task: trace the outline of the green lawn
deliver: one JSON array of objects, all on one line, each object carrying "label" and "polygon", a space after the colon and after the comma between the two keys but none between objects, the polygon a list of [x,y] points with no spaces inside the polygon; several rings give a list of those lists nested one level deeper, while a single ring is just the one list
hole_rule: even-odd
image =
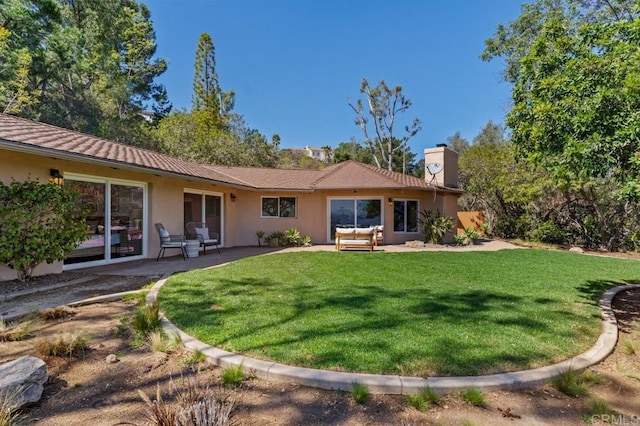
[{"label": "green lawn", "polygon": [[301,252],[247,258],[219,268],[189,272],[173,276],[160,291],[161,308],[172,321],[188,333],[222,349],[294,365],[343,371],[424,376],[477,375],[537,367],[572,357],[595,344],[601,325],[596,301],[605,289],[615,285],[640,282],[640,262],[541,250],[506,250],[498,252],[413,252],[409,253]]}]

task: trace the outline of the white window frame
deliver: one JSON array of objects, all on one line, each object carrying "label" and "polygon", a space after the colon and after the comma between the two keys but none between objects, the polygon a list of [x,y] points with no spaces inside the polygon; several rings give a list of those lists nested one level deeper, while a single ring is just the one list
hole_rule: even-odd
[{"label": "white window frame", "polygon": [[[298,216],[298,197],[294,196],[261,196],[260,203],[260,217],[266,219],[296,219]],[[274,198],[278,200],[278,216],[266,216],[262,213],[264,212],[263,206],[263,202],[265,198],[274,199]],[[290,198],[294,199],[294,216],[284,216],[286,217],[281,216],[280,203],[280,198]]]},{"label": "white window frame", "polygon": [[87,262],[74,263],[66,265],[62,261],[62,269],[63,271],[110,264],[114,264],[146,259],[148,251],[148,241],[151,228],[149,222],[148,195],[148,183],[139,181],[126,180],[65,172],[64,179],[104,184],[105,186],[105,225],[111,222],[111,184],[120,185],[137,186],[143,188],[143,222],[146,232],[143,233],[142,248],[142,255],[122,257],[112,259],[110,250],[106,250],[110,246],[111,238],[111,233],[105,233],[105,259]]},{"label": "white window frame", "polygon": [[[420,203],[418,199],[414,199],[406,198],[408,199],[400,198],[394,198],[393,201],[394,204],[393,209],[393,215],[394,215],[392,223],[393,230],[394,234],[420,234],[420,227],[418,221],[420,216],[419,211],[420,213]],[[416,231],[407,231],[407,202],[410,201],[416,202],[416,219],[418,227]],[[395,231],[395,202],[404,202],[404,231]]]}]

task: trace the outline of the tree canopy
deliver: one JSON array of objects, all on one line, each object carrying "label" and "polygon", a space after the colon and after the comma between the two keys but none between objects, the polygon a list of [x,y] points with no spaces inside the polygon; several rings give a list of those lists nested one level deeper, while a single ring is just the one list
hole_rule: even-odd
[{"label": "tree canopy", "polygon": [[406,153],[410,151],[408,147],[408,141],[421,130],[421,122],[417,117],[404,128],[405,132],[403,136],[399,137],[394,134],[396,124],[399,119],[398,115],[407,111],[412,104],[411,100],[405,97],[400,85],[390,88],[383,79],[376,87],[372,87],[364,77],[361,82],[360,93],[365,96],[366,108],[362,100],[358,99],[355,104],[350,101],[348,103],[356,115],[355,122],[363,131],[365,145],[371,153],[376,166],[406,173],[408,161]]}]

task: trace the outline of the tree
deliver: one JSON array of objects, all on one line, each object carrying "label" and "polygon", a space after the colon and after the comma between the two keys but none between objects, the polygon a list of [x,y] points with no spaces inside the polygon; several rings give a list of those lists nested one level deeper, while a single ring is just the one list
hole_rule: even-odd
[{"label": "tree", "polygon": [[37,61],[42,55],[42,43],[47,34],[51,32],[54,24],[59,18],[59,10],[54,0],[8,0],[0,4],[0,110],[6,113],[21,114],[24,109],[38,101],[38,91],[29,84],[30,73],[35,57]]},{"label": "tree", "polygon": [[67,188],[53,184],[41,184],[36,181],[28,180],[24,182],[18,182],[14,180],[8,186],[0,181],[0,262],[16,271],[20,280],[25,281],[30,278],[36,266],[43,262],[51,263],[55,261],[60,261],[86,238],[86,213],[80,210],[77,193],[71,191]]},{"label": "tree", "polygon": [[333,151],[334,162],[337,163],[343,162],[348,160],[352,160],[368,164],[374,164],[374,160],[370,150],[361,146],[359,142],[352,140],[348,142],[341,142]]},{"label": "tree", "polygon": [[[406,154],[408,150],[408,141],[421,130],[421,122],[416,117],[411,124],[405,126],[405,135],[400,138],[394,137],[394,128],[396,124],[397,115],[406,111],[413,103],[403,95],[401,85],[390,89],[383,79],[376,87],[371,88],[367,80],[363,77],[359,93],[364,94],[367,105],[367,114],[361,98],[354,105],[350,100],[348,104],[356,114],[355,124],[359,126],[363,132],[366,146],[370,151],[377,166],[386,168],[391,171],[398,169],[394,165],[394,154],[400,153],[402,160],[400,170],[405,174],[407,169]],[[369,129],[369,119],[370,115],[372,132]]]},{"label": "tree", "polygon": [[469,141],[462,137],[458,130],[454,135],[447,137],[447,146],[451,149],[459,154],[461,154],[465,151],[470,147]]},{"label": "tree", "polygon": [[202,33],[199,39],[196,51],[195,68],[193,83],[192,105],[194,110],[204,109],[217,116],[221,125],[224,125],[224,119],[233,108],[235,100],[235,95],[233,91],[227,92],[223,92],[220,87],[218,81],[218,76],[215,70],[216,65],[215,54],[215,48],[211,36],[207,33]]},{"label": "tree", "polygon": [[504,132],[502,127],[490,120],[480,132],[473,140],[473,145],[480,145],[493,144],[502,145],[506,143],[504,136]]},{"label": "tree", "polygon": [[[505,79],[513,83],[513,107],[506,119],[518,158],[524,158],[536,168],[542,168],[553,180],[554,187],[542,199],[547,205],[537,204],[539,217],[553,217],[576,240],[586,245],[612,249],[620,246],[632,224],[632,214],[640,197],[640,152],[637,135],[640,119],[637,113],[640,103],[640,71],[637,66],[640,30],[639,11],[634,2],[623,0],[593,1],[581,2],[577,0],[540,0],[524,8],[521,16],[508,27],[500,26],[496,35],[488,41],[482,58],[502,57],[507,64]],[[616,191],[617,201],[609,192]],[[553,205],[558,213],[551,213]]]}]

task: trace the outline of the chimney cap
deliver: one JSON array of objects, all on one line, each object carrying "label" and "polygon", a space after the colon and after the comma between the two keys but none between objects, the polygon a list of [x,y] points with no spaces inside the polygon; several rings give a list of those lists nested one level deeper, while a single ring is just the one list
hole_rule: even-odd
[{"label": "chimney cap", "polygon": [[447,144],[445,143],[440,143],[435,146],[437,147],[447,147]]}]

